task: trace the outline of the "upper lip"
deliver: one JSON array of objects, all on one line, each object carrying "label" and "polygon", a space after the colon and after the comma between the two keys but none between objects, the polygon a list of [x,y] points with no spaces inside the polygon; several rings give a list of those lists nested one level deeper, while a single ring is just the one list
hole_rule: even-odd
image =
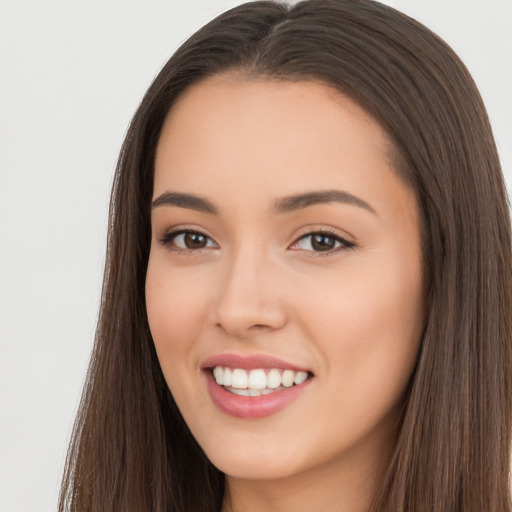
[{"label": "upper lip", "polygon": [[232,368],[238,368],[247,370],[258,369],[265,369],[276,368],[286,370],[288,369],[297,372],[301,371],[311,373],[313,373],[307,369],[275,357],[262,354],[242,355],[231,353],[224,353],[209,357],[202,362],[200,366],[203,369],[209,369],[218,366],[222,366]]}]

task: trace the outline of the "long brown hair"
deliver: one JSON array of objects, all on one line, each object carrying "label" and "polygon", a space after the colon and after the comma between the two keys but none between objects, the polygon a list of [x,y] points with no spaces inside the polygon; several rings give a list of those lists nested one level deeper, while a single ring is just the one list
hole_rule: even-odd
[{"label": "long brown hair", "polygon": [[150,214],[155,150],[164,119],[178,96],[193,83],[218,73],[234,71],[246,77],[266,76],[283,80],[315,80],[334,87],[357,102],[381,124],[394,144],[396,172],[415,191],[421,212],[423,252],[427,289],[427,321],[391,463],[375,494],[373,509],[380,512],[511,512],[509,477],[512,413],[512,266],[510,218],[504,183],[486,111],[468,71],[447,45],[422,25],[395,10],[369,0],[307,0],[292,6],[267,1],[244,4],[223,14],[194,34],[168,61],[147,92],[133,118],[120,153],[111,200],[107,256],[100,314],[94,349],[67,460],[58,510],[79,512],[220,511],[224,487],[223,475],[209,462],[189,432],[163,379],[146,319],[144,289],[150,242]]}]

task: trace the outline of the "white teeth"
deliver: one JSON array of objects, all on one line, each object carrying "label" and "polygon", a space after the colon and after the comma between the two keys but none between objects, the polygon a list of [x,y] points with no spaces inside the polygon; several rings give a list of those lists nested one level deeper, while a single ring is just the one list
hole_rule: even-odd
[{"label": "white teeth", "polygon": [[225,373],[222,367],[218,367],[218,366],[214,368],[213,373],[215,379],[218,385],[224,385],[224,380],[223,378]]},{"label": "white teeth", "polygon": [[295,375],[293,371],[289,370],[285,370],[283,373],[282,378],[282,382],[283,386],[287,387],[291,387],[293,385],[294,377]]},{"label": "white teeth", "polygon": [[260,369],[256,369],[250,371],[248,382],[248,388],[255,390],[259,390],[263,389],[267,387],[267,379],[264,370]]},{"label": "white teeth", "polygon": [[267,388],[274,389],[280,386],[281,384],[281,374],[279,370],[275,369],[271,369],[268,374],[267,377]]},{"label": "white teeth", "polygon": [[278,390],[288,388],[294,385],[299,385],[306,381],[308,377],[308,373],[303,371],[295,372],[292,370],[282,370],[275,368],[271,369],[267,372],[263,369],[255,369],[248,371],[238,368],[232,368],[217,366],[213,370],[213,375],[217,384],[225,387],[236,394],[247,396],[257,396],[269,393]]},{"label": "white teeth", "polygon": [[226,386],[231,386],[232,384],[232,372],[230,368],[224,368],[223,377],[223,385]]},{"label": "white teeth", "polygon": [[[245,389],[238,389],[231,387],[225,387],[226,390],[234,394],[242,396],[255,396],[266,395],[275,392],[276,390],[266,388],[261,390]],[[283,387],[280,387],[277,391],[287,389]]]},{"label": "white teeth", "polygon": [[[295,375],[294,379],[294,383],[297,385],[301,384],[302,383],[306,380],[308,376],[307,372],[297,372]],[[225,382],[225,374],[224,377],[224,385],[226,385]]]},{"label": "white teeth", "polygon": [[231,385],[233,388],[240,389],[245,389],[247,388],[248,380],[248,376],[246,371],[242,369],[233,369],[232,374],[232,381]]},{"label": "white teeth", "polygon": [[249,391],[246,389],[238,389],[231,387],[230,386],[229,390],[231,393],[242,396],[249,396]]}]

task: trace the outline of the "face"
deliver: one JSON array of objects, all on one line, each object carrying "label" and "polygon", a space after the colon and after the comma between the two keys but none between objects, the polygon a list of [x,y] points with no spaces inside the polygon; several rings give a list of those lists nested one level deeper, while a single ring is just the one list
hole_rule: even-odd
[{"label": "face", "polygon": [[165,123],[156,153],[152,223],[152,239],[146,285],[147,312],[155,346],[166,381],[189,428],[211,461],[227,475],[247,479],[275,479],[366,460],[373,454],[381,454],[392,441],[406,388],[416,360],[423,324],[423,296],[418,212],[413,192],[399,180],[390,163],[390,145],[381,127],[351,101],[326,86],[307,82],[279,82],[218,76],[191,87],[174,106]]}]

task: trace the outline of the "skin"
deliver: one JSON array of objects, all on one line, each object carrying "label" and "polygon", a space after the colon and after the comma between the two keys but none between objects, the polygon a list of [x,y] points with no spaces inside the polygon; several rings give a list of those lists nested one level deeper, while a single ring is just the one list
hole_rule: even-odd
[{"label": "skin", "polygon": [[[146,285],[148,319],[163,373],[187,424],[212,463],[227,475],[227,490],[222,511],[366,511],[379,477],[390,456],[406,388],[416,361],[424,320],[424,307],[418,211],[414,193],[399,179],[391,165],[391,146],[382,128],[358,106],[329,87],[315,83],[245,79],[230,75],[214,77],[188,88],[167,117],[156,153],[154,199],[169,191],[191,194],[207,199],[219,211],[214,214],[174,205],[155,205],[152,212],[152,241]],[[200,365],[208,357],[224,352],[271,355],[312,371],[315,377],[298,399],[276,414],[258,419],[235,418],[220,411],[208,395]],[[332,201],[281,213],[275,212],[275,201],[294,194],[342,189],[369,205]],[[197,230],[207,236],[205,248],[187,250],[183,236],[173,239],[165,234],[182,229]],[[349,243],[338,243],[326,251],[315,251],[307,234],[326,230]]]}]

